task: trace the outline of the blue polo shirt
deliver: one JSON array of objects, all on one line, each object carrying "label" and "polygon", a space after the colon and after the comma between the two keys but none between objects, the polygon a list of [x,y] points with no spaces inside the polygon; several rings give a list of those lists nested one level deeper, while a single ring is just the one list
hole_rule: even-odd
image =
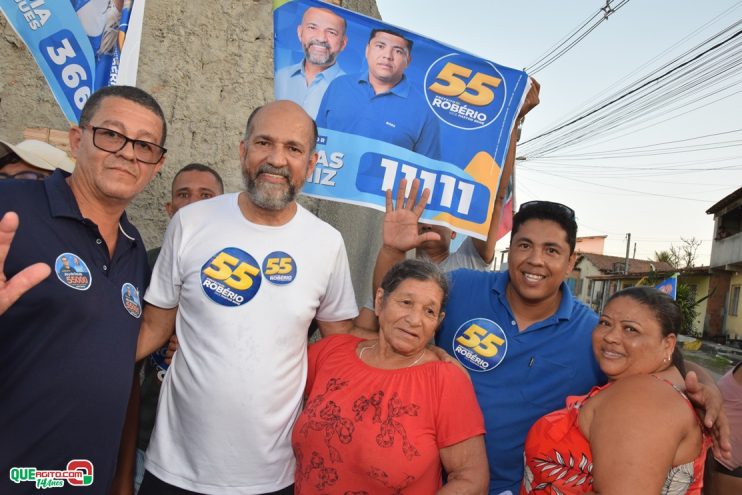
[{"label": "blue polo shirt", "polygon": [[383,141],[408,149],[434,159],[440,159],[440,133],[439,124],[422,95],[412,87],[406,76],[388,92],[376,94],[368,79],[368,73],[340,76],[332,82],[326,92],[316,118],[317,126],[337,131],[345,132]]},{"label": "blue polo shirt", "polygon": [[337,77],[345,74],[341,67],[336,63],[316,75],[310,84],[306,84],[306,74],[304,68],[304,59],[298,63],[284,68],[275,73],[275,94],[277,100],[287,99],[295,102],[303,107],[312,118],[316,118],[322,99],[330,83]]},{"label": "blue polo shirt", "polygon": [[93,466],[93,484],[86,487],[71,486],[67,481],[62,488],[54,488],[53,493],[106,493],[114,471],[132,381],[136,346],[140,323],[141,299],[148,281],[149,272],[145,250],[139,234],[123,214],[120,220],[118,240],[112,258],[96,224],[82,217],[66,179],[68,174],[58,171],[44,181],[0,180],[0,216],[11,210],[19,214],[20,225],[5,262],[5,275],[11,277],[31,263],[44,262],[52,267],[51,275],[19,299],[0,319],[0,493],[38,493],[33,482],[14,483],[9,477],[11,467],[34,467],[40,470],[63,470],[72,459],[89,460]]},{"label": "blue polo shirt", "polygon": [[470,372],[479,403],[485,417],[487,454],[490,467],[490,494],[498,494],[507,489],[517,495],[523,472],[523,446],[528,430],[537,419],[550,412],[564,407],[566,396],[587,393],[591,387],[606,381],[592,354],[591,334],[598,321],[597,315],[585,305],[574,299],[565,283],[561,284],[562,300],[555,314],[520,332],[505,294],[509,278],[508,272],[485,272],[459,269],[450,274],[451,286],[443,324],[436,337],[437,344],[459,360]]}]

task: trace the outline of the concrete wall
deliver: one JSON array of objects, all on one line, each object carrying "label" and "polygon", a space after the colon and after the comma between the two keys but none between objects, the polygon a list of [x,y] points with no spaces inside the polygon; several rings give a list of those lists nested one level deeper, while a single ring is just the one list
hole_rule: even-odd
[{"label": "concrete wall", "polygon": [[[709,291],[710,276],[706,274],[702,275],[690,275],[692,276],[681,275],[678,282],[688,285],[696,285],[696,290],[695,299],[698,300],[708,295]],[[707,309],[708,299],[706,299],[696,306],[697,317],[694,321],[693,330],[702,334],[708,327]]]},{"label": "concrete wall", "polygon": [[[153,94],[162,106],[169,124],[168,157],[163,171],[133,203],[128,210],[129,215],[142,234],[148,247],[158,246],[168,219],[163,206],[167,198],[174,173],[187,162],[198,161],[215,166],[224,178],[227,191],[241,190],[238,154],[238,146],[247,116],[253,108],[273,99],[272,0],[214,0],[206,2],[147,0],[137,85]],[[30,54],[4,18],[0,17],[0,138],[14,142],[21,140],[24,127],[67,129],[68,125]],[[346,240],[358,299],[362,301],[370,290],[370,277],[379,243],[379,213],[357,207],[305,200],[310,209],[341,230]],[[341,3],[345,8],[378,18],[379,14],[374,0],[346,0]]]},{"label": "concrete wall", "polygon": [[713,241],[710,262],[710,266],[722,268],[734,265],[738,266],[742,266],[742,233],[737,233],[723,239]]},{"label": "concrete wall", "polygon": [[575,297],[590,306],[593,301],[591,300],[591,296],[596,296],[596,294],[589,294],[588,291],[590,283],[589,277],[598,276],[602,274],[593,263],[584,258],[583,257],[575,268],[579,268],[580,278],[583,280],[581,290],[579,294],[575,294]]},{"label": "concrete wall", "polygon": [[604,247],[606,236],[590,236],[588,237],[577,237],[576,242],[575,251],[579,253],[590,253],[604,255]]},{"label": "concrete wall", "polygon": [[706,314],[706,324],[704,328],[704,337],[714,339],[718,339],[722,338],[724,320],[727,309],[727,302],[730,285],[730,281],[733,274],[734,273],[720,270],[712,272],[709,282],[709,292],[712,295],[707,299]]}]

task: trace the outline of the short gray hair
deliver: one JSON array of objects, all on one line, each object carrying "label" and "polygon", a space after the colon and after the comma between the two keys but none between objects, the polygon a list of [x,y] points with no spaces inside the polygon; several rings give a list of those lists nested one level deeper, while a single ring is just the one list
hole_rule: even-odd
[{"label": "short gray hair", "polygon": [[437,284],[443,293],[441,304],[441,310],[446,306],[449,289],[449,284],[446,276],[435,264],[425,261],[414,259],[407,259],[396,264],[386,273],[381,283],[380,287],[383,291],[382,301],[386,301],[388,297],[404,280],[411,279],[422,281],[431,281]]}]

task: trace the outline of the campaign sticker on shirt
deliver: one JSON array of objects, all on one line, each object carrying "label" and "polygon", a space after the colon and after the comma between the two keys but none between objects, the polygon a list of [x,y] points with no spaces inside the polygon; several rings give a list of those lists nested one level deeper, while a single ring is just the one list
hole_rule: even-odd
[{"label": "campaign sticker on shirt", "polygon": [[281,251],[274,251],[266,256],[262,266],[263,276],[270,282],[274,284],[283,285],[291,283],[296,278],[297,268],[294,258],[290,255]]},{"label": "campaign sticker on shirt", "polygon": [[92,282],[92,276],[85,262],[78,256],[72,253],[62,253],[57,258],[55,262],[54,269],[59,280],[66,285],[77,290],[87,290],[90,286]]},{"label": "campaign sticker on shirt", "polygon": [[239,306],[248,302],[257,294],[261,283],[261,274],[260,265],[249,253],[234,247],[228,247],[219,251],[204,264],[201,270],[201,286],[208,298],[221,305],[230,307]]},{"label": "campaign sticker on shirt", "polygon": [[168,344],[166,344],[156,351],[151,354],[149,358],[151,364],[156,372],[157,380],[162,383],[169,367],[169,365],[165,362]]},{"label": "campaign sticker on shirt", "polygon": [[127,282],[122,285],[121,291],[122,301],[125,308],[134,318],[139,318],[142,312],[142,307],[139,292],[133,284]]},{"label": "campaign sticker on shirt", "polygon": [[452,347],[454,355],[464,367],[472,371],[481,372],[491,371],[501,363],[507,353],[507,337],[502,328],[496,323],[490,320],[482,318],[476,318],[466,322],[459,327],[453,337]]}]

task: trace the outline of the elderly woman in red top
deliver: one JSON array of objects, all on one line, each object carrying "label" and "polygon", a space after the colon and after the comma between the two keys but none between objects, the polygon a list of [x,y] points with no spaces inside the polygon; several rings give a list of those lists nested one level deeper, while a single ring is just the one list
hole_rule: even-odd
[{"label": "elderly woman in red top", "polygon": [[[484,425],[471,382],[455,365],[440,361],[427,346],[444,316],[442,310],[447,294],[447,280],[433,264],[416,260],[406,260],[396,265],[387,273],[376,296],[375,306],[380,325],[378,340],[365,340],[349,335],[330,336],[310,346],[306,404],[294,427],[292,439],[296,459],[295,494],[357,495],[384,494],[429,495],[436,493],[487,494],[488,468],[483,439]],[[447,482],[442,483],[442,467],[447,472]]]},{"label": "elderly woman in red top", "polygon": [[650,287],[633,287],[616,293],[609,301],[593,334],[593,351],[601,368],[609,380],[607,385],[595,388],[586,396],[567,398],[567,408],[545,415],[531,428],[525,444],[525,470],[521,494],[672,494],[701,494],[703,464],[710,441],[689,401],[681,392],[685,373],[681,355],[676,345],[676,334],[680,328],[681,316],[679,307],[668,295]]}]

